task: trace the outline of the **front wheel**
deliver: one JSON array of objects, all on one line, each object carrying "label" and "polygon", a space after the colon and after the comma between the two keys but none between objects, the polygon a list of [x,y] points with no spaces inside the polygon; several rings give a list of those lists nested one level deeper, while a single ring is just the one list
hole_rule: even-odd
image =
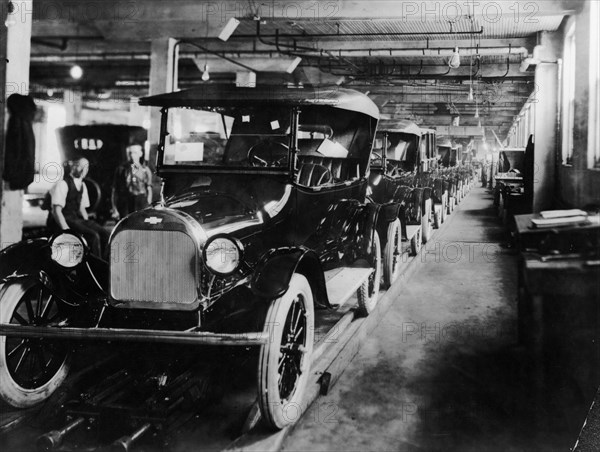
[{"label": "front wheel", "polygon": [[358,312],[360,315],[367,316],[375,309],[378,300],[381,277],[381,246],[378,234],[375,232],[374,234],[372,250],[372,261],[375,267],[368,278],[360,287],[357,292],[358,304]]},{"label": "front wheel", "polygon": [[401,224],[399,219],[394,220],[396,221],[390,223],[388,227],[386,246],[384,252],[384,282],[387,287],[390,287],[396,280],[399,274],[400,266],[400,256],[402,251],[401,246],[402,246],[401,241],[402,241],[401,234]]},{"label": "front wheel", "polygon": [[303,397],[310,370],[314,336],[314,311],[312,291],[309,283],[303,275],[295,273],[292,277],[288,289],[285,294],[271,303],[267,313],[264,329],[269,335],[269,342],[261,346],[258,371],[259,403],[262,417],[269,428],[280,429],[296,422],[302,414]]},{"label": "front wheel", "polygon": [[[68,373],[71,354],[66,343],[52,341],[42,338],[24,338],[0,336],[0,399],[15,408],[27,408],[45,401],[64,381]],[[41,326],[60,323],[63,319],[56,300],[40,282],[33,279],[28,279],[6,284],[0,292],[0,323],[28,326]]]}]

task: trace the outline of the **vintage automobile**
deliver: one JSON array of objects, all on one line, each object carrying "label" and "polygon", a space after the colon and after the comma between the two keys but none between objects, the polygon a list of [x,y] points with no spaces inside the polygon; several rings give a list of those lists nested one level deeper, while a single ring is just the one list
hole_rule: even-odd
[{"label": "vintage automobile", "polygon": [[449,139],[443,139],[438,142],[437,146],[439,157],[439,161],[438,166],[440,174],[447,184],[448,192],[448,198],[447,213],[450,214],[454,209],[460,200],[462,192],[462,184],[461,179],[458,174],[458,167],[460,163],[461,146],[453,142]]},{"label": "vintage automobile", "polygon": [[495,174],[493,175],[494,187],[494,205],[498,210],[498,215],[503,217],[505,214],[506,197],[511,193],[524,193],[524,180],[523,176],[525,164],[525,148],[502,148],[499,153],[495,168]]},{"label": "vintage automobile", "polygon": [[389,230],[378,229],[382,241],[385,284],[391,285],[397,277],[401,240],[408,240],[407,225],[421,225],[421,230],[410,238],[413,255],[418,252],[422,242],[426,242],[430,233],[430,191],[419,185],[419,178],[429,164],[428,145],[431,136],[428,131],[407,120],[385,120],[380,123],[373,152],[371,157],[370,200],[382,206],[382,216],[395,220],[389,224]]},{"label": "vintage automobile", "polygon": [[83,239],[68,230],[51,238],[25,241],[3,250],[1,255],[0,330],[0,397],[13,407],[27,407],[44,401],[64,381],[68,372],[72,343],[84,339],[234,347],[258,349],[258,399],[263,419],[269,427],[281,428],[295,420],[285,414],[290,404],[300,405],[309,374],[314,337],[315,310],[333,310],[356,294],[358,314],[367,315],[376,307],[381,276],[381,248],[376,228],[380,206],[366,202],[370,154],[378,120],[378,107],[363,94],[344,89],[231,88],[215,85],[140,99],[141,105],[161,107],[162,121],[156,171],[163,181],[163,198],[153,206],[123,218],[112,231],[109,263],[89,254]]}]

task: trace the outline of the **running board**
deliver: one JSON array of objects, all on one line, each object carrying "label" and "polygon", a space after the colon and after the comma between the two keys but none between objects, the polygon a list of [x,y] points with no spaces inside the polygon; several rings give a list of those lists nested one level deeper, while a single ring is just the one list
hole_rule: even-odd
[{"label": "running board", "polygon": [[329,300],[331,305],[337,305],[338,308],[342,306],[353,296],[363,283],[371,274],[373,270],[370,268],[361,268],[345,267],[325,272],[325,278]]}]

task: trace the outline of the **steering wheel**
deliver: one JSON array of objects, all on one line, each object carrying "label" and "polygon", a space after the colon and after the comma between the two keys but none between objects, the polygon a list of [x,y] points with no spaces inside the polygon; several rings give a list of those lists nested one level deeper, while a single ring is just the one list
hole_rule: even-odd
[{"label": "steering wheel", "polygon": [[251,166],[258,167],[275,167],[279,166],[288,158],[289,152],[289,148],[286,144],[269,139],[265,139],[260,141],[251,147],[248,152],[248,160]]}]

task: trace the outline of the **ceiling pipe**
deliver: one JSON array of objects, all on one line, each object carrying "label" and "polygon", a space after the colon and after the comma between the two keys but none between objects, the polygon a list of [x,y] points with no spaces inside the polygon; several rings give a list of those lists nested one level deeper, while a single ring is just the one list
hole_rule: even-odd
[{"label": "ceiling pipe", "polygon": [[471,31],[453,31],[450,25],[450,31],[444,32],[379,32],[357,33],[340,33],[340,23],[337,23],[337,33],[304,33],[300,34],[296,33],[280,33],[278,28],[274,34],[260,34],[260,21],[257,21],[257,35],[247,34],[232,35],[230,38],[243,39],[255,38],[259,37],[264,38],[280,38],[300,40],[307,40],[315,38],[323,38],[372,37],[400,37],[423,36],[444,36],[467,35],[481,35],[484,31],[483,26],[479,30]]},{"label": "ceiling pipe", "polygon": [[[452,56],[454,52],[454,48],[449,48],[427,49],[422,49],[351,49],[335,51],[331,50],[313,51],[306,51],[299,54],[308,57],[314,56],[315,57],[322,56],[322,53],[335,52],[336,56],[355,57],[417,57],[422,58],[433,57],[448,57]],[[466,57],[479,55],[483,56],[508,55],[521,55],[526,56],[529,51],[524,47],[518,47],[514,48],[510,47],[486,47],[460,48],[461,56]]]},{"label": "ceiling pipe", "polygon": [[130,60],[149,61],[151,58],[150,54],[144,53],[116,53],[112,54],[92,54],[50,55],[31,55],[30,60],[32,62],[71,62],[78,61],[82,62],[91,61],[123,61]]},{"label": "ceiling pipe", "polygon": [[[426,58],[447,57],[453,53],[454,47],[447,48],[397,49],[350,49],[344,50],[322,49],[318,50],[312,49],[306,51],[288,52],[282,49],[276,52],[294,56],[320,58],[327,56],[334,59],[353,57],[418,57],[421,61]],[[73,54],[51,55],[45,54],[41,55],[31,54],[31,61],[39,62],[82,61],[135,60],[150,60],[150,53],[120,53],[86,54]],[[204,47],[192,41],[185,40],[180,42],[199,48],[203,53],[193,52],[180,52],[180,58],[195,58],[206,53],[225,59],[231,60],[244,55],[263,55],[272,57],[274,52],[269,50],[251,51],[238,51],[218,52]],[[527,55],[529,51],[524,47],[512,47],[470,47],[460,48],[463,56]],[[254,69],[244,67],[248,70]]]}]

